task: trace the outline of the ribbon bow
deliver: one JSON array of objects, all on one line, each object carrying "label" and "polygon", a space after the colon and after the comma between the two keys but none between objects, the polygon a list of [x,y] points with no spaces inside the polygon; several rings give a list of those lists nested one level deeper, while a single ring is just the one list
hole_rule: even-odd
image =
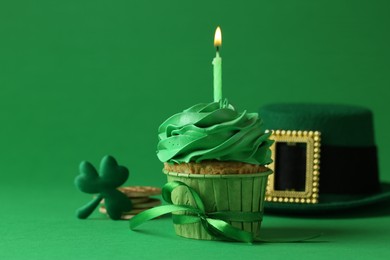
[{"label": "ribbon bow", "polygon": [[[223,211],[208,213],[206,211],[203,203],[198,193],[183,182],[173,181],[164,185],[162,191],[162,198],[170,205],[165,205],[147,210],[137,215],[130,220],[130,229],[133,230],[142,223],[162,215],[175,212],[185,212],[190,214],[188,215],[172,215],[174,225],[175,224],[187,224],[200,222],[206,231],[212,236],[219,239],[225,240],[246,242],[249,243],[253,242],[255,239],[252,233],[238,229],[230,225],[227,221],[253,222],[262,220],[262,212],[245,212]],[[184,186],[190,191],[195,203],[195,207],[188,205],[174,205],[171,198],[172,191],[180,186]]]}]

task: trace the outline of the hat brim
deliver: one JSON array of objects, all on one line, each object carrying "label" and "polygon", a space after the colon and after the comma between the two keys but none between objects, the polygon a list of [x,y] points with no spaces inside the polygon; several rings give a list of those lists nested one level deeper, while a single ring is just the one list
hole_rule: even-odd
[{"label": "hat brim", "polygon": [[336,195],[320,194],[319,203],[315,204],[284,203],[266,202],[265,205],[265,213],[297,214],[307,214],[327,212],[335,212],[349,210],[362,207],[376,204],[390,200],[390,183],[381,183],[381,191],[377,193],[373,194],[365,195]]}]

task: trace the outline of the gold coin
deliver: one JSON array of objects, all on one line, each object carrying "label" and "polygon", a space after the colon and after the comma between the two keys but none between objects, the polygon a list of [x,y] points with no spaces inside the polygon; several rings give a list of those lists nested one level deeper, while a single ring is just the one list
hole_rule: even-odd
[{"label": "gold coin", "polygon": [[117,189],[124,193],[129,197],[131,198],[138,197],[143,197],[159,195],[161,194],[161,189],[156,187],[146,186],[130,186],[126,187],[122,187]]},{"label": "gold coin", "polygon": [[129,198],[132,202],[134,204],[144,203],[149,201],[151,199],[148,197],[137,197],[133,198]]},{"label": "gold coin", "polygon": [[151,208],[156,206],[161,205],[161,201],[159,199],[151,198],[146,202],[142,203],[139,203],[133,204],[133,209],[146,209]]},{"label": "gold coin", "polygon": [[[122,215],[135,215],[144,211],[148,209],[145,208],[141,208],[143,209],[132,209],[132,210],[127,212],[123,212]],[[107,211],[105,207],[104,206],[100,206],[99,211],[99,212],[103,214],[107,214]]]}]

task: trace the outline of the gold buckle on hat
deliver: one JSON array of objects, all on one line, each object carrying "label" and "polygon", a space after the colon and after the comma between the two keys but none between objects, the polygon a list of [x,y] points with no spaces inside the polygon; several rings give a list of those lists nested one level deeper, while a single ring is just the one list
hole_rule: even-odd
[{"label": "gold buckle on hat", "polygon": [[[268,166],[275,172],[269,176],[268,181],[266,195],[266,201],[272,202],[293,203],[318,203],[319,190],[320,150],[320,145],[321,133],[317,131],[276,130],[271,130],[272,134],[270,138],[275,141],[271,147],[273,163]],[[281,154],[283,145],[286,149],[286,146],[299,146],[299,149],[304,149],[305,152],[304,161],[301,162],[305,171],[300,174],[302,178],[304,173],[304,180],[300,181],[299,188],[290,187],[286,189],[280,189],[280,187],[274,187],[282,181],[275,181],[278,177],[282,176],[281,165],[284,162],[278,161],[278,153],[280,157],[289,156]],[[290,176],[291,172],[283,172],[283,176],[294,180],[295,176]],[[293,159],[292,163],[300,163],[294,160]]]}]

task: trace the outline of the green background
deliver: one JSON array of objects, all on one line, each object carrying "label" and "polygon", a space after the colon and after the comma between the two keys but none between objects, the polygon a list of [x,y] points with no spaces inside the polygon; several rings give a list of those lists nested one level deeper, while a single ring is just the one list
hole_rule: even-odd
[{"label": "green background", "polygon": [[165,180],[156,156],[157,127],[167,117],[198,102],[212,101],[212,79],[213,37],[216,26],[222,27],[223,93],[239,110],[258,111],[259,106],[273,102],[319,102],[363,105],[373,110],[379,154],[381,180],[390,181],[390,127],[388,123],[390,76],[390,2],[385,0],[324,0],[230,1],[75,1],[26,1],[0,1],[0,199],[0,257],[34,259],[68,258],[72,257],[102,259],[112,255],[122,259],[144,255],[152,259],[164,258],[177,247],[179,257],[200,255],[217,258],[242,252],[243,256],[262,257],[326,257],[339,255],[365,257],[375,254],[379,256],[389,254],[385,240],[389,234],[389,211],[380,210],[381,214],[363,215],[356,213],[348,215],[318,218],[289,218],[278,216],[265,216],[264,231],[270,234],[281,232],[322,232],[321,242],[297,244],[270,244],[250,246],[240,244],[196,241],[175,237],[169,218],[150,222],[142,234],[130,232],[125,222],[91,220],[83,221],[75,219],[74,210],[88,200],[88,196],[77,191],[72,184],[81,160],[88,160],[97,165],[103,155],[111,154],[131,170],[130,184],[161,186]]}]

